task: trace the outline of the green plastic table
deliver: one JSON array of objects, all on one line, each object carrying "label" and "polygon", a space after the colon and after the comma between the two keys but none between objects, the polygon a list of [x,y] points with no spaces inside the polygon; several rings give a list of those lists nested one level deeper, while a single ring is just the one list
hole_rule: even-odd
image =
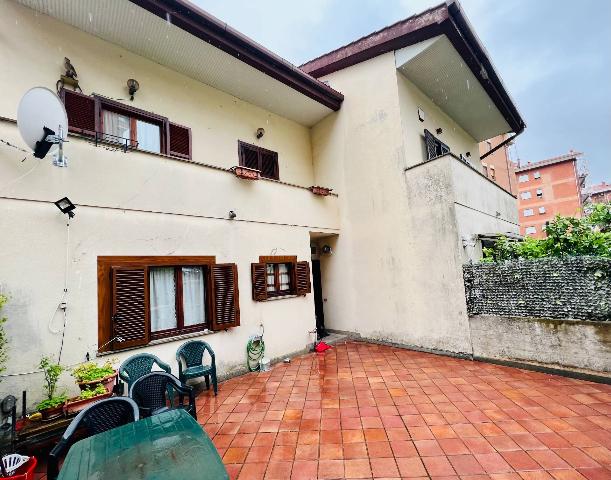
[{"label": "green plastic table", "polygon": [[212,442],[200,425],[187,413],[181,410],[171,410],[160,414],[92,436],[77,442],[70,448],[60,472],[58,480],[99,480],[106,479],[121,480],[224,479],[230,479]]}]

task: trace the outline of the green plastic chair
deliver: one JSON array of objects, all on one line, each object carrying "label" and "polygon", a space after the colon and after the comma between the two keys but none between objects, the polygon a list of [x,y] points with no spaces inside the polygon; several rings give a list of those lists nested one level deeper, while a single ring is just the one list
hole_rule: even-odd
[{"label": "green plastic chair", "polygon": [[119,369],[119,376],[122,381],[126,383],[128,392],[130,391],[134,382],[143,376],[153,372],[153,366],[156,364],[161,370],[171,374],[171,367],[154,355],[146,353],[142,353],[130,357],[122,363]]},{"label": "green plastic chair", "polygon": [[[203,341],[196,340],[192,340],[181,345],[176,353],[176,358],[179,368],[179,380],[184,383],[189,379],[205,377],[206,389],[210,389],[210,381],[211,379],[215,395],[217,395],[217,380],[215,358],[215,354],[210,345]],[[211,365],[203,365],[203,357],[206,350],[211,358]]]}]

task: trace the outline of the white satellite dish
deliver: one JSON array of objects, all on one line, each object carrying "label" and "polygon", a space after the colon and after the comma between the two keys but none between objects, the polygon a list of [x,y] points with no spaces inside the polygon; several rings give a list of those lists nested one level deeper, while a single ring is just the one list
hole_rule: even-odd
[{"label": "white satellite dish", "polygon": [[17,114],[17,123],[21,136],[37,158],[43,158],[51,149],[55,150],[56,146],[59,150],[54,160],[54,164],[58,166],[67,166],[66,159],[63,155],[63,146],[64,138],[68,131],[68,123],[66,111],[62,102],[54,92],[44,87],[34,87],[26,92],[19,103]]}]

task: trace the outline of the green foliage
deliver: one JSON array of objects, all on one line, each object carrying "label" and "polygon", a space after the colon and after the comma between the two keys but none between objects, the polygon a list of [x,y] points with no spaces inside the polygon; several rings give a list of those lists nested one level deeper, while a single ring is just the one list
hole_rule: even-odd
[{"label": "green foliage", "polygon": [[65,403],[67,399],[67,395],[60,395],[45,400],[39,403],[36,407],[36,411],[41,411],[52,408],[56,407]]},{"label": "green foliage", "polygon": [[590,213],[582,218],[558,216],[545,227],[547,237],[543,239],[536,239],[528,236],[521,242],[511,241],[504,237],[499,238],[493,248],[483,248],[484,257],[482,262],[498,262],[516,259],[533,259],[547,257],[578,256],[597,256],[611,258],[611,204],[599,204],[590,209]]},{"label": "green foliage", "polygon": [[112,363],[107,362],[100,366],[93,362],[87,362],[77,367],[72,370],[72,375],[78,383],[90,382],[102,379],[115,373]]},{"label": "green foliage", "polygon": [[40,362],[39,367],[43,372],[45,377],[45,383],[44,388],[47,394],[47,399],[52,400],[55,396],[55,392],[58,380],[60,376],[64,369],[61,365],[53,363],[48,357],[43,357]]},{"label": "green foliage", "polygon": [[[0,374],[6,370],[6,363],[8,359],[8,341],[4,325],[8,319],[4,316],[0,316]],[[0,294],[0,312],[8,301],[8,297],[4,295]]]},{"label": "green foliage", "polygon": [[101,395],[108,393],[106,389],[102,384],[98,384],[93,390],[89,388],[89,387],[82,391],[79,397],[79,399],[88,399]]}]

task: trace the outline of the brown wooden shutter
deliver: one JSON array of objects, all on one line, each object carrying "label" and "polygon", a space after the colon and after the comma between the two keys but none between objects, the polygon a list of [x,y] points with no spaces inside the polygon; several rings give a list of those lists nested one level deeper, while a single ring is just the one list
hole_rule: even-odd
[{"label": "brown wooden shutter", "polygon": [[[88,96],[77,92],[61,89],[61,96],[64,103],[68,119],[69,131],[86,135],[94,136],[96,131],[96,114],[95,101],[94,97]],[[57,127],[48,126],[55,131]]]},{"label": "brown wooden shutter", "polygon": [[212,330],[222,330],[240,325],[239,297],[237,264],[216,264],[211,266],[213,298],[213,311],[211,325]]},{"label": "brown wooden shutter", "polygon": [[278,164],[278,156],[276,152],[261,149],[261,166],[260,168],[262,177],[272,179],[279,179]]},{"label": "brown wooden shutter", "polygon": [[252,281],[252,290],[253,300],[258,301],[263,301],[267,300],[267,272],[265,263],[251,263]]},{"label": "brown wooden shutter", "polygon": [[259,151],[257,147],[248,144],[240,141],[239,146],[239,157],[240,165],[249,168],[259,170]]},{"label": "brown wooden shutter", "polygon": [[121,336],[123,342],[115,341],[110,345],[113,350],[128,348],[147,344],[149,340],[148,313],[148,290],[147,267],[112,267],[111,273],[112,277],[112,338]]},{"label": "brown wooden shutter", "polygon": [[192,159],[191,148],[191,129],[171,122],[169,122],[169,136],[168,143],[169,147],[168,151],[169,155],[175,156],[188,159]]},{"label": "brown wooden shutter", "polygon": [[307,294],[311,292],[310,269],[309,262],[305,261],[295,263],[295,276],[296,286],[295,293],[298,295],[303,295]]}]

